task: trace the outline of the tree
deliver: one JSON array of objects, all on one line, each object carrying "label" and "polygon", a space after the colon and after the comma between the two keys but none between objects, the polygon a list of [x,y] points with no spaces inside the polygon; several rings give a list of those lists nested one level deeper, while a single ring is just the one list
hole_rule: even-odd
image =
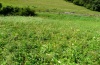
[{"label": "tree", "polygon": [[69,1],[77,5],[83,6],[87,8],[95,11],[99,11],[100,13],[100,0],[66,0],[64,1]]}]

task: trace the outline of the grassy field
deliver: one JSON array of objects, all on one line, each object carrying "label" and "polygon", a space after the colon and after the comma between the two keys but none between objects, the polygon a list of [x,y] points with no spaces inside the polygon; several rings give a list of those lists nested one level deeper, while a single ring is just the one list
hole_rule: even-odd
[{"label": "grassy field", "polygon": [[[35,7],[33,8],[37,11],[37,16],[34,17],[30,16],[29,17],[23,16],[0,16],[0,65],[99,65],[100,63],[100,18],[98,17],[90,16],[86,16],[70,14],[61,14],[57,12],[74,12],[77,14],[83,14],[96,15],[100,14],[99,12],[97,12],[91,11],[82,7],[77,6],[73,4],[66,2],[62,0],[19,0],[0,0],[4,5],[4,6],[9,5],[11,5],[21,7],[28,7],[26,6]],[[49,11],[53,11],[51,12],[47,12],[47,11],[49,7]],[[42,11],[43,12],[38,12],[40,11],[38,10]]]},{"label": "grassy field", "polygon": [[11,5],[21,7],[25,7],[29,6],[33,8],[37,11],[42,11],[47,12],[45,11],[54,12],[73,12],[79,14],[92,15],[100,15],[100,13],[98,12],[92,11],[80,6],[75,5],[71,3],[67,2],[63,0],[40,0],[42,1],[38,0],[0,0],[1,4],[2,2],[4,6],[9,5]]},{"label": "grassy field", "polygon": [[[44,15],[41,17],[28,17],[14,16],[0,17],[0,57],[0,64],[3,65],[99,65],[100,63],[100,24],[100,19],[98,18],[92,17],[78,16],[72,15],[68,15],[50,14],[46,13],[45,16]],[[47,14],[48,16],[49,17],[45,17]]]}]

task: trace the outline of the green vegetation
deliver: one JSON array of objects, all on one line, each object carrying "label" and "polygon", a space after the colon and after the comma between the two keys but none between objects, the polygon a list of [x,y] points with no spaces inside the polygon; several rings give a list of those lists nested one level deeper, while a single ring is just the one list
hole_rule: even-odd
[{"label": "green vegetation", "polygon": [[2,4],[0,2],[0,10],[2,8]]},{"label": "green vegetation", "polygon": [[52,12],[60,13],[59,12],[61,13],[64,12],[73,12],[77,14],[81,14],[85,15],[83,14],[88,15],[100,15],[100,13],[98,12],[92,11],[83,7],[75,5],[72,3],[67,2],[64,0],[40,0],[42,1],[38,0],[9,0],[11,1],[7,0],[0,0],[1,3],[3,3],[3,6],[11,5],[17,7],[15,6],[23,8],[21,7],[27,7],[28,6],[34,9],[35,10],[37,11],[35,12],[49,12],[47,11]]},{"label": "green vegetation", "polygon": [[11,15],[15,15],[28,16],[35,16],[36,14],[34,10],[29,8],[30,7],[24,8],[22,8],[10,6],[2,7],[2,4],[0,2],[0,15],[5,15],[3,16]]},{"label": "green vegetation", "polygon": [[[84,8],[62,0],[24,0],[24,3],[23,0],[0,0],[0,1],[2,4],[0,6],[1,10],[5,7],[10,6],[17,9],[18,11],[20,8],[24,8],[28,6],[36,11],[37,16],[34,17],[30,16],[0,16],[0,64],[3,65],[99,65],[100,63],[100,19],[98,15],[100,14],[99,12],[89,10]],[[24,9],[27,10],[31,10],[29,9]],[[18,8],[18,9],[16,8],[17,6]],[[71,13],[72,11],[73,13],[73,14]],[[89,16],[92,15],[94,16]],[[3,7],[2,6],[3,3]]]},{"label": "green vegetation", "polygon": [[65,0],[68,1],[73,2],[75,4],[86,7],[87,8],[95,11],[99,11],[100,13],[100,0]]},{"label": "green vegetation", "polygon": [[81,16],[69,15],[63,15],[46,13],[44,14],[41,13],[42,16],[38,15],[41,17],[28,17],[14,16],[4,17],[0,17],[0,64],[5,65],[45,65],[55,65],[53,64],[60,65],[64,65],[62,64],[69,65],[74,65],[78,64],[83,65],[99,65],[100,63],[100,41],[100,28],[99,23],[100,25],[100,19],[98,18]]}]

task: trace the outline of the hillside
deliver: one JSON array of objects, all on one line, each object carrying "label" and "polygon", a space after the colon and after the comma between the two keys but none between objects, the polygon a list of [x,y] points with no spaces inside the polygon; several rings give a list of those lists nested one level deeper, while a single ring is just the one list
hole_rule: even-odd
[{"label": "hillside", "polygon": [[16,16],[12,16],[0,17],[0,64],[3,65],[99,65],[100,63],[100,24],[100,20],[99,18],[79,16],[69,15],[64,15],[46,14],[44,14],[49,16],[47,17],[30,17]]},{"label": "hillside", "polygon": [[[10,5],[20,7],[18,8],[23,7],[18,11],[22,11],[24,7],[26,7],[28,6],[36,10],[36,16],[24,16],[26,15],[20,16],[16,15],[12,16],[11,15],[5,16],[1,15],[0,18],[0,65],[100,65],[100,17],[98,16],[96,16],[100,14],[99,12],[92,11],[87,9],[83,7],[81,7],[65,1],[63,0],[0,0],[0,1],[3,5],[4,6]],[[88,16],[83,16],[83,15],[87,15]],[[78,14],[80,15],[75,15]]]},{"label": "hillside", "polygon": [[75,5],[71,3],[67,2],[63,0],[40,0],[42,1],[38,0],[0,0],[0,2],[4,4],[6,7],[6,5],[10,5],[22,7],[26,7],[29,6],[33,8],[37,11],[47,11],[60,12],[73,12],[78,14],[82,14],[89,15],[87,14],[92,15],[100,15],[100,13],[98,12],[92,11],[80,6]]}]

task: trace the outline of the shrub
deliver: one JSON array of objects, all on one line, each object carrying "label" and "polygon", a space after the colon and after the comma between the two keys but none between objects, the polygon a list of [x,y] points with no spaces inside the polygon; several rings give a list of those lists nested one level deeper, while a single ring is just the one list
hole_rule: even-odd
[{"label": "shrub", "polygon": [[8,7],[3,7],[2,11],[1,9],[1,14],[5,15],[9,15],[13,14],[14,8],[11,6],[6,6]]},{"label": "shrub", "polygon": [[28,7],[23,9],[22,10],[21,15],[24,16],[32,16],[36,15],[34,10],[33,10]]},{"label": "shrub", "polygon": [[29,8],[30,7],[25,8],[21,8],[17,7],[8,6],[2,8],[2,5],[1,6],[2,9],[0,10],[0,14],[5,16],[8,15],[16,15],[29,16],[35,16],[36,15],[34,10]]},{"label": "shrub", "polygon": [[78,0],[74,0],[73,3],[79,5],[79,1]]},{"label": "shrub", "polygon": [[68,1],[72,2],[77,5],[83,6],[87,8],[95,11],[99,11],[100,13],[100,0],[66,0],[64,1]]},{"label": "shrub", "polygon": [[15,7],[14,8],[13,15],[21,15],[20,10],[21,12],[21,8]]},{"label": "shrub", "polygon": [[91,9],[91,4],[87,4],[86,7],[87,9]]},{"label": "shrub", "polygon": [[92,6],[92,10],[96,11],[100,11],[100,1],[99,0],[95,0],[97,1],[94,1]]},{"label": "shrub", "polygon": [[83,6],[84,5],[84,1],[82,0],[80,0],[79,3],[80,6]]},{"label": "shrub", "polygon": [[0,10],[2,7],[2,3],[0,3]]},{"label": "shrub", "polygon": [[20,11],[20,8],[16,7],[15,6],[14,11],[15,13]]}]

